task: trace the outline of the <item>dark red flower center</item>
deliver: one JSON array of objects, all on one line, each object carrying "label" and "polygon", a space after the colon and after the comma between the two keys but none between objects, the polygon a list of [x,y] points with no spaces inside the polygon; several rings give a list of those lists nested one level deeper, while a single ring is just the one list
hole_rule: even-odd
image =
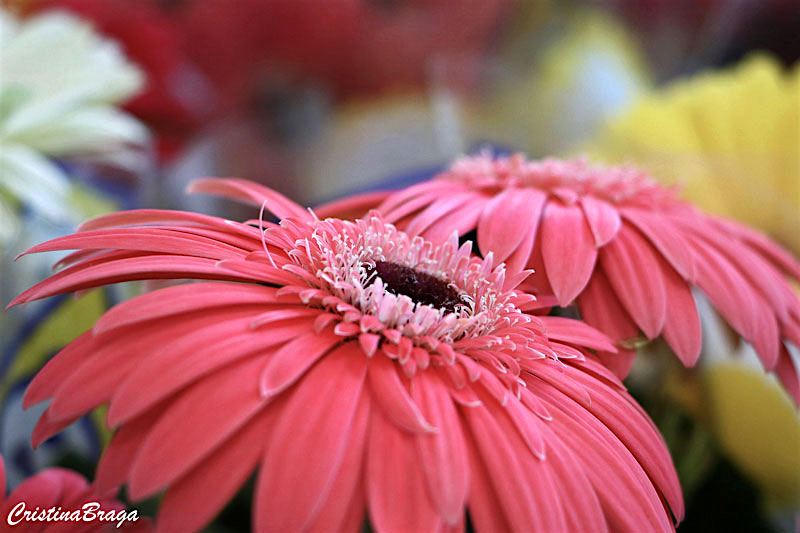
[{"label": "dark red flower center", "polygon": [[457,305],[464,303],[458,292],[446,281],[429,274],[415,270],[409,267],[389,262],[376,261],[374,269],[370,266],[366,267],[368,279],[372,277],[368,284],[374,281],[373,272],[377,274],[382,280],[386,289],[396,295],[404,295],[410,298],[416,303],[435,307],[451,313],[455,311]]}]

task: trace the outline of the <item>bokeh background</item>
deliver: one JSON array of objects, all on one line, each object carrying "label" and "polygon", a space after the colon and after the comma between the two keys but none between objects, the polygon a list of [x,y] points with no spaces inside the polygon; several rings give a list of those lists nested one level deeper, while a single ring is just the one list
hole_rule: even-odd
[{"label": "bokeh background", "polygon": [[[460,154],[486,150],[501,153],[524,151],[532,157],[584,155],[599,162],[638,164],[703,208],[754,225],[800,256],[800,1],[782,0],[4,0],[0,28],[0,292],[4,306],[18,292],[47,275],[56,255],[12,261],[18,253],[40,240],[71,232],[85,218],[118,208],[149,207],[190,209],[233,217],[254,215],[231,204],[183,194],[187,183],[200,176],[238,176],[264,183],[309,206],[351,193],[401,187],[432,176]],[[783,391],[764,374],[748,346],[739,344],[710,310],[704,314],[704,356],[698,369],[679,369],[658,342],[646,347],[627,383],[665,435],[682,480],[689,514],[678,531],[795,531],[800,503],[800,416]],[[143,288],[132,285],[73,298],[64,296],[2,315],[0,452],[6,457],[10,485],[50,464],[70,465],[89,474],[106,439],[101,412],[81,421],[34,452],[28,444],[38,412],[22,412],[20,398],[29,379],[51,354],[88,327],[105,308]],[[239,528],[235,500],[214,527],[223,532]]]}]

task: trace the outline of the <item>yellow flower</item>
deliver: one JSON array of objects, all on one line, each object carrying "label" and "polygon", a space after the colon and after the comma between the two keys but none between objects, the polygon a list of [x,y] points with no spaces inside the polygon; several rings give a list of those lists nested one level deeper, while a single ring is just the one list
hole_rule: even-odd
[{"label": "yellow flower", "polygon": [[642,97],[631,109],[611,121],[588,150],[589,154],[607,162],[631,162],[644,167],[664,181],[681,185],[687,198],[705,209],[740,220],[767,232],[800,254],[800,161],[800,65],[786,73],[775,60],[763,55],[754,55],[732,70],[703,74]]}]

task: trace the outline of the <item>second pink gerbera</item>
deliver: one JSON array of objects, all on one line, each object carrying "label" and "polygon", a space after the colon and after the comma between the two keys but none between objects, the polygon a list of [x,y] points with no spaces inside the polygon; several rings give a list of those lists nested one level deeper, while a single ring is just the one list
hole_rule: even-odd
[{"label": "second pink gerbera", "polygon": [[52,398],[33,436],[37,444],[99,404],[109,403],[108,422],[117,430],[99,465],[96,483],[101,491],[125,483],[136,500],[166,490],[156,524],[161,531],[194,531],[208,522],[257,468],[253,526],[258,531],[358,531],[366,515],[377,532],[463,531],[467,513],[477,531],[671,531],[684,512],[680,488],[665,445],[651,421],[589,350],[614,350],[604,335],[574,320],[534,317],[520,311],[532,298],[513,290],[527,274],[509,275],[489,257],[478,259],[454,237],[440,244],[406,236],[375,213],[357,221],[319,220],[273,192],[244,181],[205,180],[195,188],[267,202],[284,220],[262,232],[257,221],[246,224],[186,212],[138,211],[105,216],[88,223],[80,233],[37,246],[32,251],[78,249],[62,263],[68,267],[22,294],[15,303],[132,279],[190,278],[212,280],[160,289],[116,306],[100,319],[95,327],[59,353],[37,376],[26,393],[26,405]]},{"label": "second pink gerbera", "polygon": [[[454,232],[476,240],[481,253],[491,251],[496,261],[506,261],[510,273],[532,268],[537,272],[522,287],[537,294],[540,300],[564,307],[576,303],[583,320],[610,335],[624,349],[642,333],[650,340],[662,335],[685,365],[695,364],[701,348],[701,326],[691,289],[699,288],[735,330],[755,347],[766,370],[774,370],[786,389],[800,404],[800,381],[788,349],[788,342],[800,347],[800,301],[785,278],[800,281],[800,262],[762,234],[731,221],[705,214],[677,199],[674,190],[663,186],[631,167],[598,167],[579,159],[529,161],[520,155],[495,158],[482,155],[462,158],[432,180],[389,194],[373,194],[332,204],[317,210],[321,215],[376,207],[388,221],[411,234],[437,242]],[[603,354],[603,361],[622,378],[629,372],[635,351],[622,349],[619,354]]]}]

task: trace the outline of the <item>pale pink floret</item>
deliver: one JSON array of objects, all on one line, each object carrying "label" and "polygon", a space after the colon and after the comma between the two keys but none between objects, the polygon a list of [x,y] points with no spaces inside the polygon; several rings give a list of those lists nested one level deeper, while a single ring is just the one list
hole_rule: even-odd
[{"label": "pale pink floret", "polygon": [[[685,365],[694,366],[702,345],[700,321],[691,290],[698,287],[735,330],[756,349],[766,370],[774,371],[796,402],[800,405],[800,381],[786,344],[800,345],[800,301],[785,278],[800,281],[800,262],[760,233],[733,222],[706,214],[679,200],[674,190],[660,185],[635,168],[592,166],[582,159],[528,161],[521,155],[494,158],[484,155],[462,158],[433,180],[390,194],[364,196],[322,207],[318,212],[324,216],[338,210],[375,207],[384,214],[385,220],[410,233],[439,243],[455,229],[460,236],[472,235],[482,252],[492,251],[495,261],[504,261],[511,273],[530,268],[538,272],[520,287],[536,294],[540,302],[564,306],[576,303],[584,320],[608,334],[622,348],[642,333],[650,340],[662,335]],[[622,349],[617,355],[601,354],[603,361],[622,378],[628,373],[635,351]]]},{"label": "pale pink floret", "polygon": [[[258,531],[358,531],[366,515],[377,532],[463,531],[467,511],[477,531],[672,531],[684,512],[680,487],[665,444],[649,418],[589,350],[615,351],[606,336],[575,320],[523,314],[532,297],[513,290],[528,274],[507,275],[505,268],[474,256],[453,237],[437,245],[398,231],[375,212],[358,221],[320,220],[268,189],[240,180],[201,180],[194,188],[266,205],[283,220],[278,224],[243,224],[198,214],[151,210],[111,214],[87,223],[82,232],[33,247],[32,251],[78,249],[62,262],[65,269],[21,294],[13,303],[134,279],[187,278],[213,280],[160,289],[115,306],[89,331],[55,356],[36,377],[25,394],[26,406],[52,398],[33,435],[36,445],[97,405],[109,403],[108,423],[117,430],[98,467],[96,485],[103,490],[125,485],[136,500],[166,490],[156,522],[161,531],[194,531],[209,522],[257,468],[253,526]],[[388,291],[390,283],[375,274],[378,261],[399,265],[442,281],[460,300],[451,312]]]},{"label": "pale pink floret", "polygon": [[[3,456],[0,457],[0,524],[9,531],[24,533],[44,532],[51,533],[109,533],[113,531],[123,531],[127,533],[148,533],[153,530],[151,521],[147,518],[140,516],[137,510],[134,520],[133,510],[127,510],[124,505],[115,499],[116,490],[99,493],[81,474],[61,468],[48,468],[23,481],[6,498],[5,487],[6,477]],[[75,516],[75,510],[82,510],[83,505],[93,502],[99,503],[99,511],[104,511],[104,518],[97,513],[93,516],[80,513]],[[40,510],[46,512],[54,508],[50,516],[40,514]],[[25,510],[34,513],[26,519]],[[121,512],[127,519],[116,519]],[[24,504],[24,508],[19,508],[20,503]],[[64,513],[73,514],[71,518]]]}]

